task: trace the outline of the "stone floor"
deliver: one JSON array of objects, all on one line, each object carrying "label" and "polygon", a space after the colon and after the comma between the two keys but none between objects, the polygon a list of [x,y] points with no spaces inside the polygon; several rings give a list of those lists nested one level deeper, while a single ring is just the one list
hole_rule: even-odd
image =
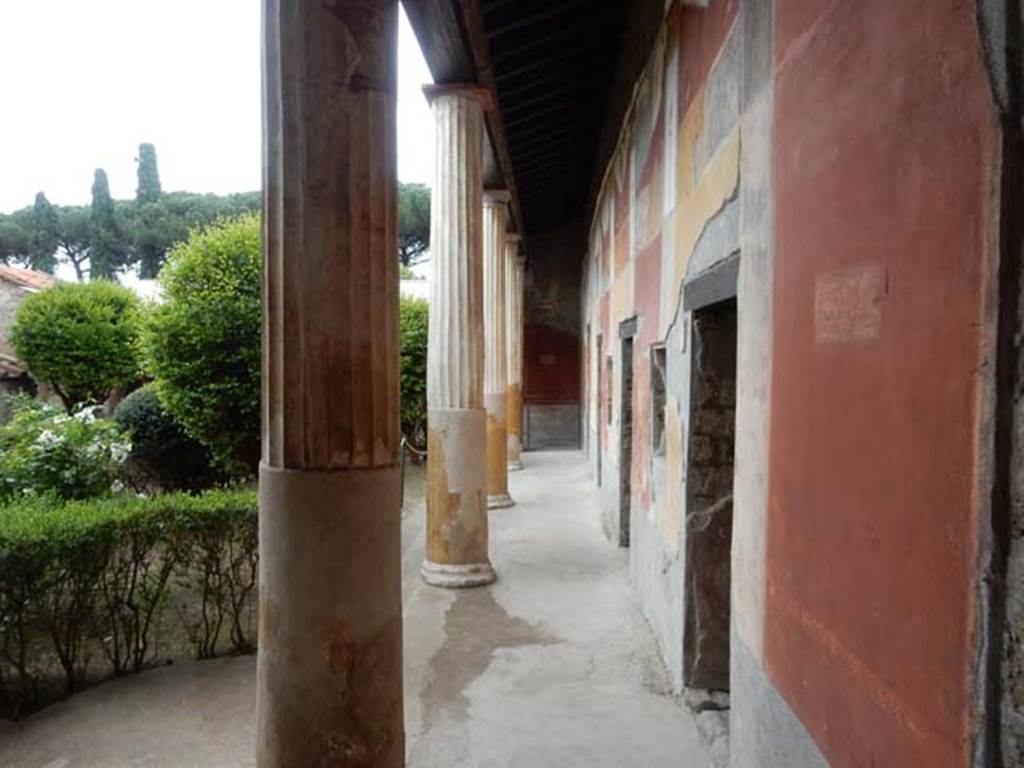
[{"label": "stone floor", "polygon": [[[626,553],[611,546],[599,530],[587,467],[578,453],[526,453],[527,470],[511,475],[511,492],[518,506],[491,512],[492,554],[500,580],[489,588],[455,592],[425,586],[415,573],[422,558],[423,505],[405,515],[404,531],[407,763],[411,768],[507,768],[661,766],[701,768],[711,765],[690,712],[669,694],[665,673],[628,581]],[[174,665],[94,688],[16,724],[0,722],[0,768],[213,768],[254,765],[254,660],[250,657]]]}]

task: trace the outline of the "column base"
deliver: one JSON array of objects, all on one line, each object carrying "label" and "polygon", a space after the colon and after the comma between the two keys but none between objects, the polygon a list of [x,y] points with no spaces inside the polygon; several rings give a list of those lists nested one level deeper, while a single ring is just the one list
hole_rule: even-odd
[{"label": "column base", "polygon": [[469,588],[482,586],[492,583],[496,580],[496,573],[489,562],[464,565],[453,565],[439,564],[426,560],[421,569],[421,576],[425,583],[434,586],[452,589]]},{"label": "column base", "polygon": [[488,495],[487,500],[487,509],[497,509],[510,507],[515,505],[515,502],[508,493],[501,493],[503,494]]},{"label": "column base", "polygon": [[257,658],[257,764],[263,768],[286,768],[336,763],[338,744],[365,758],[365,765],[400,768],[404,757],[403,725],[400,508],[401,474],[398,467],[338,470],[292,470],[260,466],[259,644]]},{"label": "column base", "polygon": [[519,460],[513,460],[508,463],[507,467],[509,472],[516,471],[523,471],[524,467],[523,463]]}]

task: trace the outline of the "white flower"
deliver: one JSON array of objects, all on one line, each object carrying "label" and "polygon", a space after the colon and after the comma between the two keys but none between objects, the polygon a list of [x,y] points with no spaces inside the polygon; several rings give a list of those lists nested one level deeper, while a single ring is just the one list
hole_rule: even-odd
[{"label": "white flower", "polygon": [[62,442],[62,437],[49,429],[45,429],[40,432],[35,441],[40,446],[48,447],[58,445]]},{"label": "white flower", "polygon": [[113,443],[112,443],[110,451],[111,459],[114,461],[119,463],[124,461],[127,457],[131,450],[131,443],[126,441],[118,441]]},{"label": "white flower", "polygon": [[80,422],[88,424],[96,421],[98,412],[102,409],[102,406],[93,406],[89,407],[85,407],[74,414],[74,418]]}]

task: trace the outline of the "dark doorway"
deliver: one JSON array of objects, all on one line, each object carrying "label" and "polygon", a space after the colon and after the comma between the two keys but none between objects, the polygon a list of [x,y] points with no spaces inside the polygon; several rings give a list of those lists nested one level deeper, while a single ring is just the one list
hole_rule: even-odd
[{"label": "dark doorway", "polygon": [[688,454],[686,512],[685,618],[683,658],[684,682],[688,687],[727,691],[729,687],[729,653],[732,525],[735,429],[737,308],[735,298],[694,310],[692,318],[692,354],[690,422]]},{"label": "dark doorway", "polygon": [[621,414],[620,425],[620,446],[619,533],[618,542],[620,547],[628,547],[630,542],[631,489],[633,405],[633,337],[622,338]]}]

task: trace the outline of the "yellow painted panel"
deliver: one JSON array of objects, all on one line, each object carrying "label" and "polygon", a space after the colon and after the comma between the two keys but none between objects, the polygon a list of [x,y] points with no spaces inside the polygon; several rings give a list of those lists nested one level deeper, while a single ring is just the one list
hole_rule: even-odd
[{"label": "yellow painted panel", "polygon": [[670,394],[666,400],[665,441],[666,454],[665,459],[665,485],[664,492],[659,494],[657,502],[657,525],[668,553],[675,554],[679,548],[680,532],[684,512],[680,497],[682,490],[684,451],[683,446],[682,426],[679,414],[679,401]]},{"label": "yellow painted panel", "polygon": [[704,92],[702,88],[695,96],[684,117],[677,133],[677,205],[692,192],[696,184],[696,174],[695,167],[696,147],[703,129],[704,119]]},{"label": "yellow painted panel", "polygon": [[739,134],[738,126],[722,144],[702,175],[695,189],[681,199],[676,209],[676,276],[680,281],[685,275],[689,259],[705,224],[722,206],[735,190],[738,182],[739,164]]},{"label": "yellow painted panel", "polygon": [[616,277],[612,289],[611,319],[613,324],[611,332],[615,333],[614,325],[634,314],[634,271],[633,264],[631,261]]}]

